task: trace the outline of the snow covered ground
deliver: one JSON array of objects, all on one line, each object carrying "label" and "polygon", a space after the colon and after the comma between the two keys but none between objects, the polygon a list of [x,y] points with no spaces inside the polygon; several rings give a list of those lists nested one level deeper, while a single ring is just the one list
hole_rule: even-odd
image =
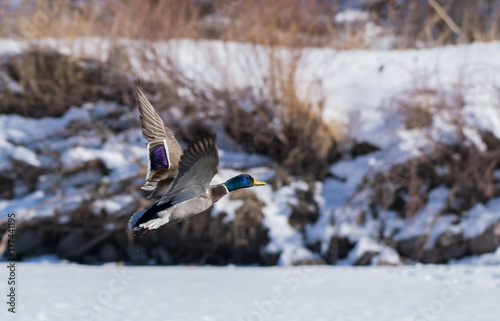
[{"label": "snow covered ground", "polygon": [[[6,303],[0,311],[0,320],[158,320],[251,321],[264,320],[309,321],[330,320],[353,321],[359,320],[384,321],[420,321],[424,320],[475,321],[497,321],[500,314],[500,269],[496,267],[458,266],[352,267],[312,266],[259,268],[251,267],[126,267],[111,265],[97,267],[72,264],[37,263],[17,263],[17,311],[15,315],[8,313]],[[1,267],[0,280],[7,280],[7,269]],[[3,297],[7,294],[6,283],[2,281],[0,289]]]}]

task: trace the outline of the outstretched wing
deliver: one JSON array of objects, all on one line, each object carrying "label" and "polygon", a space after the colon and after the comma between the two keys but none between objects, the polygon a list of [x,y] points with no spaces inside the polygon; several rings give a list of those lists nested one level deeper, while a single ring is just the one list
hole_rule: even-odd
[{"label": "outstretched wing", "polygon": [[186,148],[182,156],[179,165],[178,173],[168,192],[159,200],[158,205],[167,203],[174,205],[201,195],[207,192],[210,182],[217,172],[219,160],[215,135],[202,135]]},{"label": "outstretched wing", "polygon": [[168,137],[175,139],[172,133],[165,126],[163,121],[146,97],[140,85],[139,81],[134,82],[134,90],[139,106],[140,117],[142,133],[144,138],[150,142],[153,142],[158,140],[162,140]]},{"label": "outstretched wing", "polygon": [[165,126],[163,121],[146,97],[143,92],[138,81],[136,80],[134,90],[139,106],[141,128],[144,138],[149,142],[147,146],[148,154],[148,171],[146,177],[146,183],[141,189],[154,192],[150,196],[158,198],[164,193],[172,181],[176,174],[179,161],[182,154],[182,150],[179,144],[169,129]]}]

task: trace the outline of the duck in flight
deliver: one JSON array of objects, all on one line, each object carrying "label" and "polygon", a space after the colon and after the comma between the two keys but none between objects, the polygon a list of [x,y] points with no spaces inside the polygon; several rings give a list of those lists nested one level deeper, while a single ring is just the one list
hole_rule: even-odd
[{"label": "duck in flight", "polygon": [[234,177],[221,184],[209,185],[212,179],[218,171],[219,158],[215,135],[204,135],[200,136],[188,146],[184,152],[170,130],[166,127],[154,108],[147,99],[138,83],[136,83],[134,89],[139,105],[140,119],[143,136],[148,142],[147,148],[149,157],[148,162],[148,170],[145,184],[141,189],[152,192],[148,197],[157,200],[146,210],[135,212],[129,221],[129,228],[135,230],[146,232],[151,229],[156,229],[165,224],[179,222],[189,218],[206,210],[228,193],[243,188],[265,185],[265,182],[259,181],[246,174],[242,174]]}]

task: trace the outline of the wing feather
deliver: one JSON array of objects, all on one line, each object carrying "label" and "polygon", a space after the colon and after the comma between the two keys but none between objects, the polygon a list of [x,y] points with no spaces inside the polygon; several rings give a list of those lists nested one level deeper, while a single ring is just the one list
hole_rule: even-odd
[{"label": "wing feather", "polygon": [[216,135],[205,135],[200,137],[188,146],[181,157],[179,165],[178,173],[168,192],[159,200],[159,204],[170,202],[173,206],[174,205],[189,199],[202,195],[208,191],[209,184],[217,172],[217,168],[219,161],[216,139]]},{"label": "wing feather", "polygon": [[168,128],[165,125],[163,121],[149,101],[146,97],[141,87],[140,86],[139,82],[135,82],[134,91],[136,95],[139,106],[140,118],[142,132],[144,137],[148,142],[161,141],[167,138],[171,138],[175,140],[175,138]]},{"label": "wing feather", "polygon": [[139,107],[141,129],[144,138],[149,142],[147,146],[148,156],[148,170],[146,176],[146,182],[141,189],[152,192],[149,197],[158,198],[165,192],[175,176],[177,171],[178,163],[182,154],[182,149],[172,133],[165,125],[163,121],[146,97],[140,85],[139,80],[134,83],[134,89]]}]

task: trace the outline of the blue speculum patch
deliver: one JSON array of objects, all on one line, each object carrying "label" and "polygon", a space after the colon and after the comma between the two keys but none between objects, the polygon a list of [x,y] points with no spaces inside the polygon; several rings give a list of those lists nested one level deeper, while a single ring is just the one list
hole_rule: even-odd
[{"label": "blue speculum patch", "polygon": [[150,152],[150,155],[151,169],[156,169],[160,167],[169,167],[169,163],[167,158],[165,149],[163,145],[160,145],[153,147]]}]

